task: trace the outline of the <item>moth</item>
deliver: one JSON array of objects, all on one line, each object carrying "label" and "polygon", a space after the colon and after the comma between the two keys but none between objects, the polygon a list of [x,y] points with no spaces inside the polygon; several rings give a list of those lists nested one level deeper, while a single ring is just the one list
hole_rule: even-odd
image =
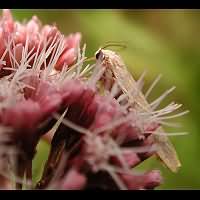
[{"label": "moth", "polygon": [[[105,46],[104,48],[100,48],[95,54],[96,62],[100,62],[102,66],[106,67],[106,72],[105,74],[107,79],[111,81],[115,79],[118,83],[124,93],[128,95],[128,100],[131,102],[135,102],[139,103],[136,105],[138,110],[145,110],[149,112],[151,111],[151,107],[149,103],[147,101],[144,95],[140,90],[137,96],[138,97],[133,97],[130,92],[137,89],[137,85],[136,82],[131,74],[128,70],[125,64],[120,56],[115,52],[111,50],[105,49]],[[155,143],[157,144],[157,150],[156,154],[167,167],[173,172],[177,172],[178,169],[181,165],[176,151],[173,145],[169,139],[167,135],[159,134],[160,133],[164,133],[164,129],[160,126],[156,131],[157,134],[153,135]]]}]

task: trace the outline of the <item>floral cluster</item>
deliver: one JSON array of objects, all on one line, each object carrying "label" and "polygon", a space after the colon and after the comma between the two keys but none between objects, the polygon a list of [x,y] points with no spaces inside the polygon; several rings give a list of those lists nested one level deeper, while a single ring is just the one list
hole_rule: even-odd
[{"label": "floral cluster", "polygon": [[[135,166],[156,153],[156,145],[152,136],[161,125],[160,116],[172,112],[181,106],[177,104],[171,104],[164,109],[156,112],[154,116],[140,112],[131,105],[128,100],[128,95],[124,94],[116,81],[109,90],[105,89],[102,79],[105,69],[98,64],[85,65],[85,46],[80,50],[81,33],[71,34],[67,37],[61,34],[57,27],[49,25],[42,25],[36,16],[26,23],[21,23],[14,21],[9,10],[4,10],[0,22],[0,129],[0,166],[1,178],[0,185],[4,188],[15,189],[11,187],[11,174],[15,173],[16,189],[22,189],[24,175],[27,180],[27,185],[34,189],[63,189],[67,190],[78,189],[152,189],[160,185],[162,179],[159,170],[154,170],[143,173],[133,170]],[[39,149],[36,148],[39,141],[45,137],[50,131],[53,137],[49,139],[50,151],[41,178],[36,185],[32,185],[32,160]]]}]

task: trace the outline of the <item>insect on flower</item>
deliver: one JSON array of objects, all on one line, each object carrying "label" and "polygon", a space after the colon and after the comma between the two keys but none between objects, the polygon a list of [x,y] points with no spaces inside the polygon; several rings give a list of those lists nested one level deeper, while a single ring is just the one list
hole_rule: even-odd
[{"label": "insect on flower", "polygon": [[[35,15],[28,23],[15,22],[9,10],[4,10],[3,15],[0,19],[0,40],[2,44],[0,48],[0,182],[0,188],[27,189],[74,189],[132,190],[154,189],[163,182],[160,170],[151,170],[144,173],[136,172],[135,167],[156,153],[156,152],[169,168],[175,171],[180,165],[176,152],[168,139],[169,134],[159,127],[170,123],[163,120],[173,118],[184,114],[188,111],[168,116],[164,116],[178,109],[181,105],[173,103],[159,110],[155,110],[166,95],[171,92],[173,88],[167,91],[152,103],[147,103],[146,98],[158,80],[157,78],[144,96],[142,90],[143,74],[138,81],[134,80],[128,71],[120,56],[113,51],[104,49],[111,46],[126,47],[115,43],[109,44],[99,49],[93,59],[97,62],[85,66],[85,61],[90,60],[85,57],[86,43],[80,48],[81,33],[71,34],[67,37],[61,33],[57,27],[49,25],[43,26]],[[34,183],[32,170],[33,160],[38,152],[38,144],[48,132],[52,135],[49,142],[50,150],[44,166],[41,178]],[[178,135],[178,133],[171,133],[171,135]]]},{"label": "insect on flower", "polygon": [[[170,107],[166,107],[166,108],[159,111],[155,111],[155,108],[160,104],[161,100],[169,94],[175,87],[168,90],[161,96],[155,101],[151,104],[148,103],[145,96],[141,91],[141,90],[138,86],[138,82],[141,82],[141,80],[137,82],[134,79],[131,74],[128,70],[121,57],[114,51],[105,49],[106,47],[113,46],[113,44],[109,44],[99,49],[95,54],[96,62],[100,64],[102,68],[105,67],[105,72],[102,77],[104,84],[105,89],[109,90],[112,86],[114,82],[117,82],[124,94],[127,98],[130,106],[129,108],[134,106],[139,112],[143,112],[150,115],[152,118],[162,121],[157,121],[162,125],[163,122],[162,119],[167,119],[176,117],[181,116],[187,113],[188,111],[181,112],[172,116],[162,116],[168,114],[178,109],[182,105],[171,103]],[[153,136],[154,141],[157,145],[157,152],[156,152],[158,156],[171,171],[176,172],[181,165],[176,151],[168,137],[161,125],[156,131],[156,132]],[[160,77],[158,77],[153,83],[149,90],[146,94],[149,93],[158,81]],[[115,46],[118,44],[114,44]]]}]

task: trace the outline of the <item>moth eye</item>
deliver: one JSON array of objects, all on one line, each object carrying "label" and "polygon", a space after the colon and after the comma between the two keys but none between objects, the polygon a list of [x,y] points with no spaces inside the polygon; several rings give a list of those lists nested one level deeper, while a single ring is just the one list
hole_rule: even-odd
[{"label": "moth eye", "polygon": [[98,51],[95,56],[98,61],[99,58],[101,53],[102,52]]},{"label": "moth eye", "polygon": [[97,60],[99,59],[103,60],[104,59],[104,55],[103,55],[102,51],[98,51],[95,56]]}]

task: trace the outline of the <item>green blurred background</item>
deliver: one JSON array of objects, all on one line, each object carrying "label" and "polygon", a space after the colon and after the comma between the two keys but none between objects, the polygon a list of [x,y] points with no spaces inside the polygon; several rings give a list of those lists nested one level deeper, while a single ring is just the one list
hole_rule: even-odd
[{"label": "green blurred background", "polygon": [[[127,46],[127,48],[119,52],[135,78],[138,78],[145,69],[148,71],[146,78],[146,88],[153,81],[158,74],[162,73],[163,77],[151,96],[150,101],[156,97],[174,84],[177,88],[162,105],[164,105],[173,99],[184,104],[184,108],[190,110],[189,114],[175,121],[182,122],[182,127],[177,129],[170,129],[171,131],[178,132],[187,131],[190,135],[170,137],[176,147],[182,163],[182,167],[177,174],[172,173],[154,158],[150,158],[141,165],[139,170],[146,169],[160,168],[164,177],[164,184],[157,189],[200,189],[200,157],[198,153],[200,152],[200,133],[199,135],[200,126],[199,113],[200,115],[199,96],[199,92],[200,80],[199,76],[200,70],[200,14],[199,10],[12,10],[15,19],[19,20],[30,19],[32,15],[37,15],[41,20],[43,24],[51,23],[55,23],[64,34],[68,34],[72,32],[82,32],[82,44],[87,43],[87,49],[86,54],[88,57],[93,56],[95,51],[103,44],[109,41],[124,42]],[[34,167],[35,181],[41,175],[41,168],[45,161],[48,151],[48,145],[41,141],[38,147],[39,153],[34,161]]]}]

